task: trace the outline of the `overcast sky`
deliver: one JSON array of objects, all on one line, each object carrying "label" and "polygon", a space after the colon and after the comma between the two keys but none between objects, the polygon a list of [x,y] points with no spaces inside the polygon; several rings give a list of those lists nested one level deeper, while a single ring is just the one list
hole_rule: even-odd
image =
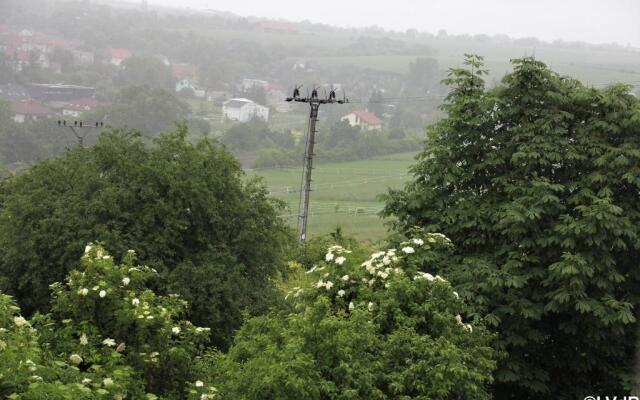
[{"label": "overcast sky", "polygon": [[485,33],[490,34],[503,33],[516,37],[534,36],[546,40],[562,39],[570,41],[577,40],[595,43],[608,43],[613,42],[640,47],[640,0],[392,0],[386,1],[370,0],[171,0],[148,0],[150,4],[170,5],[198,9],[213,9],[232,12],[244,16],[255,16],[296,20],[308,20],[342,26],[365,26],[376,25],[395,30],[405,30],[409,28],[432,32],[444,29],[451,33]]}]

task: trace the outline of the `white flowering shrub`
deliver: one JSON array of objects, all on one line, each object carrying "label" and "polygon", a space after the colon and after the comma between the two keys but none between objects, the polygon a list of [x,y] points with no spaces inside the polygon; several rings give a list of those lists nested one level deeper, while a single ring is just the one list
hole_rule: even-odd
[{"label": "white flowering shrub", "polygon": [[194,360],[203,353],[209,330],[180,319],[187,304],[176,295],[159,296],[147,287],[147,281],[157,273],[151,268],[134,265],[135,253],[130,250],[120,265],[116,265],[112,257],[100,246],[88,245],[82,259],[83,269],[70,272],[65,282],[52,284],[53,297],[51,314],[37,315],[30,321],[23,319],[9,296],[0,296],[0,393],[22,399],[78,399],[82,398],[135,399],[148,398],[187,399],[196,388],[199,395],[209,395],[209,386],[203,389],[195,386]]},{"label": "white flowering shrub", "polygon": [[284,294],[288,304],[268,315],[249,320],[239,332],[229,354],[218,356],[209,372],[225,398],[269,399],[385,399],[390,398],[413,399],[489,399],[488,389],[496,355],[490,345],[491,337],[480,320],[467,321],[465,305],[445,278],[429,273],[447,255],[452,243],[441,234],[424,234],[401,243],[399,247],[377,252],[363,260],[341,246],[331,246],[320,260]]}]

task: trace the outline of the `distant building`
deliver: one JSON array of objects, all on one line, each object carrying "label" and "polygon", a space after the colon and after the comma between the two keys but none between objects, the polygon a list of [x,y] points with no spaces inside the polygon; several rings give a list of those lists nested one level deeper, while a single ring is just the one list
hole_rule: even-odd
[{"label": "distant building", "polygon": [[383,121],[374,114],[368,111],[364,110],[357,110],[348,114],[341,118],[341,120],[346,121],[353,127],[360,127],[366,130],[381,130],[382,128]]},{"label": "distant building", "polygon": [[53,115],[55,113],[41,103],[33,100],[24,100],[22,101],[17,101],[13,103],[14,121],[18,123],[23,123],[29,120],[37,120],[43,118],[47,118]]},{"label": "distant building", "polygon": [[244,78],[242,82],[241,89],[245,92],[254,88],[255,87],[260,87],[264,89],[268,87],[269,83],[267,81],[261,80],[256,79]]},{"label": "distant building", "polygon": [[247,122],[254,118],[258,118],[262,119],[266,122],[269,118],[269,108],[258,104],[246,98],[235,98],[224,102],[222,108],[224,118],[234,121]]},{"label": "distant building", "polygon": [[95,88],[91,87],[75,85],[55,84],[40,84],[33,83],[25,85],[30,96],[34,99],[45,102],[56,101],[64,101],[66,102],[81,98],[89,98],[94,96],[95,92]]},{"label": "distant building", "polygon": [[129,50],[125,49],[115,49],[107,49],[107,59],[110,64],[120,67],[123,61],[131,56],[133,54]]},{"label": "distant building", "polygon": [[208,90],[206,94],[206,97],[208,101],[212,102],[221,100],[225,100],[229,98],[229,95],[227,91],[223,90]]},{"label": "distant building", "polygon": [[94,54],[91,52],[85,51],[75,50],[73,51],[74,59],[74,60],[77,65],[84,66],[89,66],[93,64],[94,64],[95,58]]},{"label": "distant building", "polygon": [[180,80],[184,80],[197,81],[198,76],[197,71],[197,67],[194,65],[183,63],[178,63],[171,65],[171,70],[173,78]]}]

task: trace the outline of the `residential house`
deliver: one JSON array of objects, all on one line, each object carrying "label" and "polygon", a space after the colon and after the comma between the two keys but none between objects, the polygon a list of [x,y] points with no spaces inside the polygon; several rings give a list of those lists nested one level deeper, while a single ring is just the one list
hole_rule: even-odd
[{"label": "residential house", "polygon": [[383,121],[374,114],[368,111],[364,110],[357,110],[348,114],[341,118],[341,120],[346,121],[353,127],[360,127],[366,130],[381,130],[382,128]]},{"label": "residential house", "polygon": [[194,82],[196,82],[198,79],[197,67],[194,65],[183,63],[177,63],[171,65],[171,70],[173,78],[177,80],[188,80]]},{"label": "residential house", "polygon": [[112,49],[107,49],[107,61],[111,64],[115,66],[120,67],[123,61],[131,56],[133,54],[129,50],[125,49],[116,49],[110,48]]},{"label": "residential house", "polygon": [[242,82],[241,89],[244,93],[245,92],[254,88],[255,87],[261,87],[265,90],[269,84],[267,81],[257,79],[245,78],[244,78]]},{"label": "residential house", "polygon": [[222,108],[224,118],[232,121],[247,122],[254,118],[258,118],[262,119],[266,122],[269,118],[269,108],[258,104],[246,98],[235,98],[224,102]]},{"label": "residential house", "polygon": [[14,121],[18,123],[23,123],[28,120],[37,120],[43,118],[47,118],[55,114],[48,108],[41,103],[34,100],[23,100],[14,102],[13,103],[14,117]]}]

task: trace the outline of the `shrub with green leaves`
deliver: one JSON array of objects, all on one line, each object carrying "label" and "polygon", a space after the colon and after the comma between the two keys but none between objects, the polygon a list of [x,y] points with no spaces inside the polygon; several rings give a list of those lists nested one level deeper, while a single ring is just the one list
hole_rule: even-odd
[{"label": "shrub with green leaves", "polygon": [[237,335],[234,344],[227,355],[214,354],[201,364],[201,374],[214,382],[224,398],[245,399],[440,399],[490,399],[488,388],[497,353],[489,346],[492,338],[479,319],[467,320],[465,305],[446,279],[429,274],[451,245],[443,235],[428,234],[401,244],[400,248],[381,251],[363,260],[338,244],[329,248],[322,260],[309,270],[300,269],[284,295],[286,304],[268,314],[248,320]]},{"label": "shrub with green leaves", "polygon": [[88,245],[82,260],[83,269],[71,271],[64,283],[52,283],[53,296],[51,314],[37,314],[30,322],[18,314],[19,310],[11,298],[0,294],[0,396],[4,398],[27,399],[137,399],[147,398],[187,399],[198,386],[195,377],[194,360],[203,354],[210,330],[180,319],[184,315],[186,303],[176,295],[158,296],[146,285],[156,273],[151,267],[134,265],[135,253],[129,250],[119,266],[100,246]]},{"label": "shrub with green leaves", "polygon": [[484,315],[500,334],[494,346],[509,353],[507,358],[500,363],[496,375],[495,398],[522,398],[575,399],[598,393],[625,393],[625,382],[631,377],[640,297],[640,270],[637,263],[640,244],[640,103],[623,84],[599,90],[555,73],[533,57],[513,61],[514,69],[496,88],[485,89],[483,78],[485,74],[480,56],[468,56],[465,69],[452,69],[446,82],[453,87],[442,108],[448,116],[429,128],[425,147],[412,171],[415,178],[402,190],[389,192],[384,214],[398,218],[397,228],[403,232],[416,225],[446,234],[457,245],[453,255],[439,272],[450,278],[477,315]]}]

